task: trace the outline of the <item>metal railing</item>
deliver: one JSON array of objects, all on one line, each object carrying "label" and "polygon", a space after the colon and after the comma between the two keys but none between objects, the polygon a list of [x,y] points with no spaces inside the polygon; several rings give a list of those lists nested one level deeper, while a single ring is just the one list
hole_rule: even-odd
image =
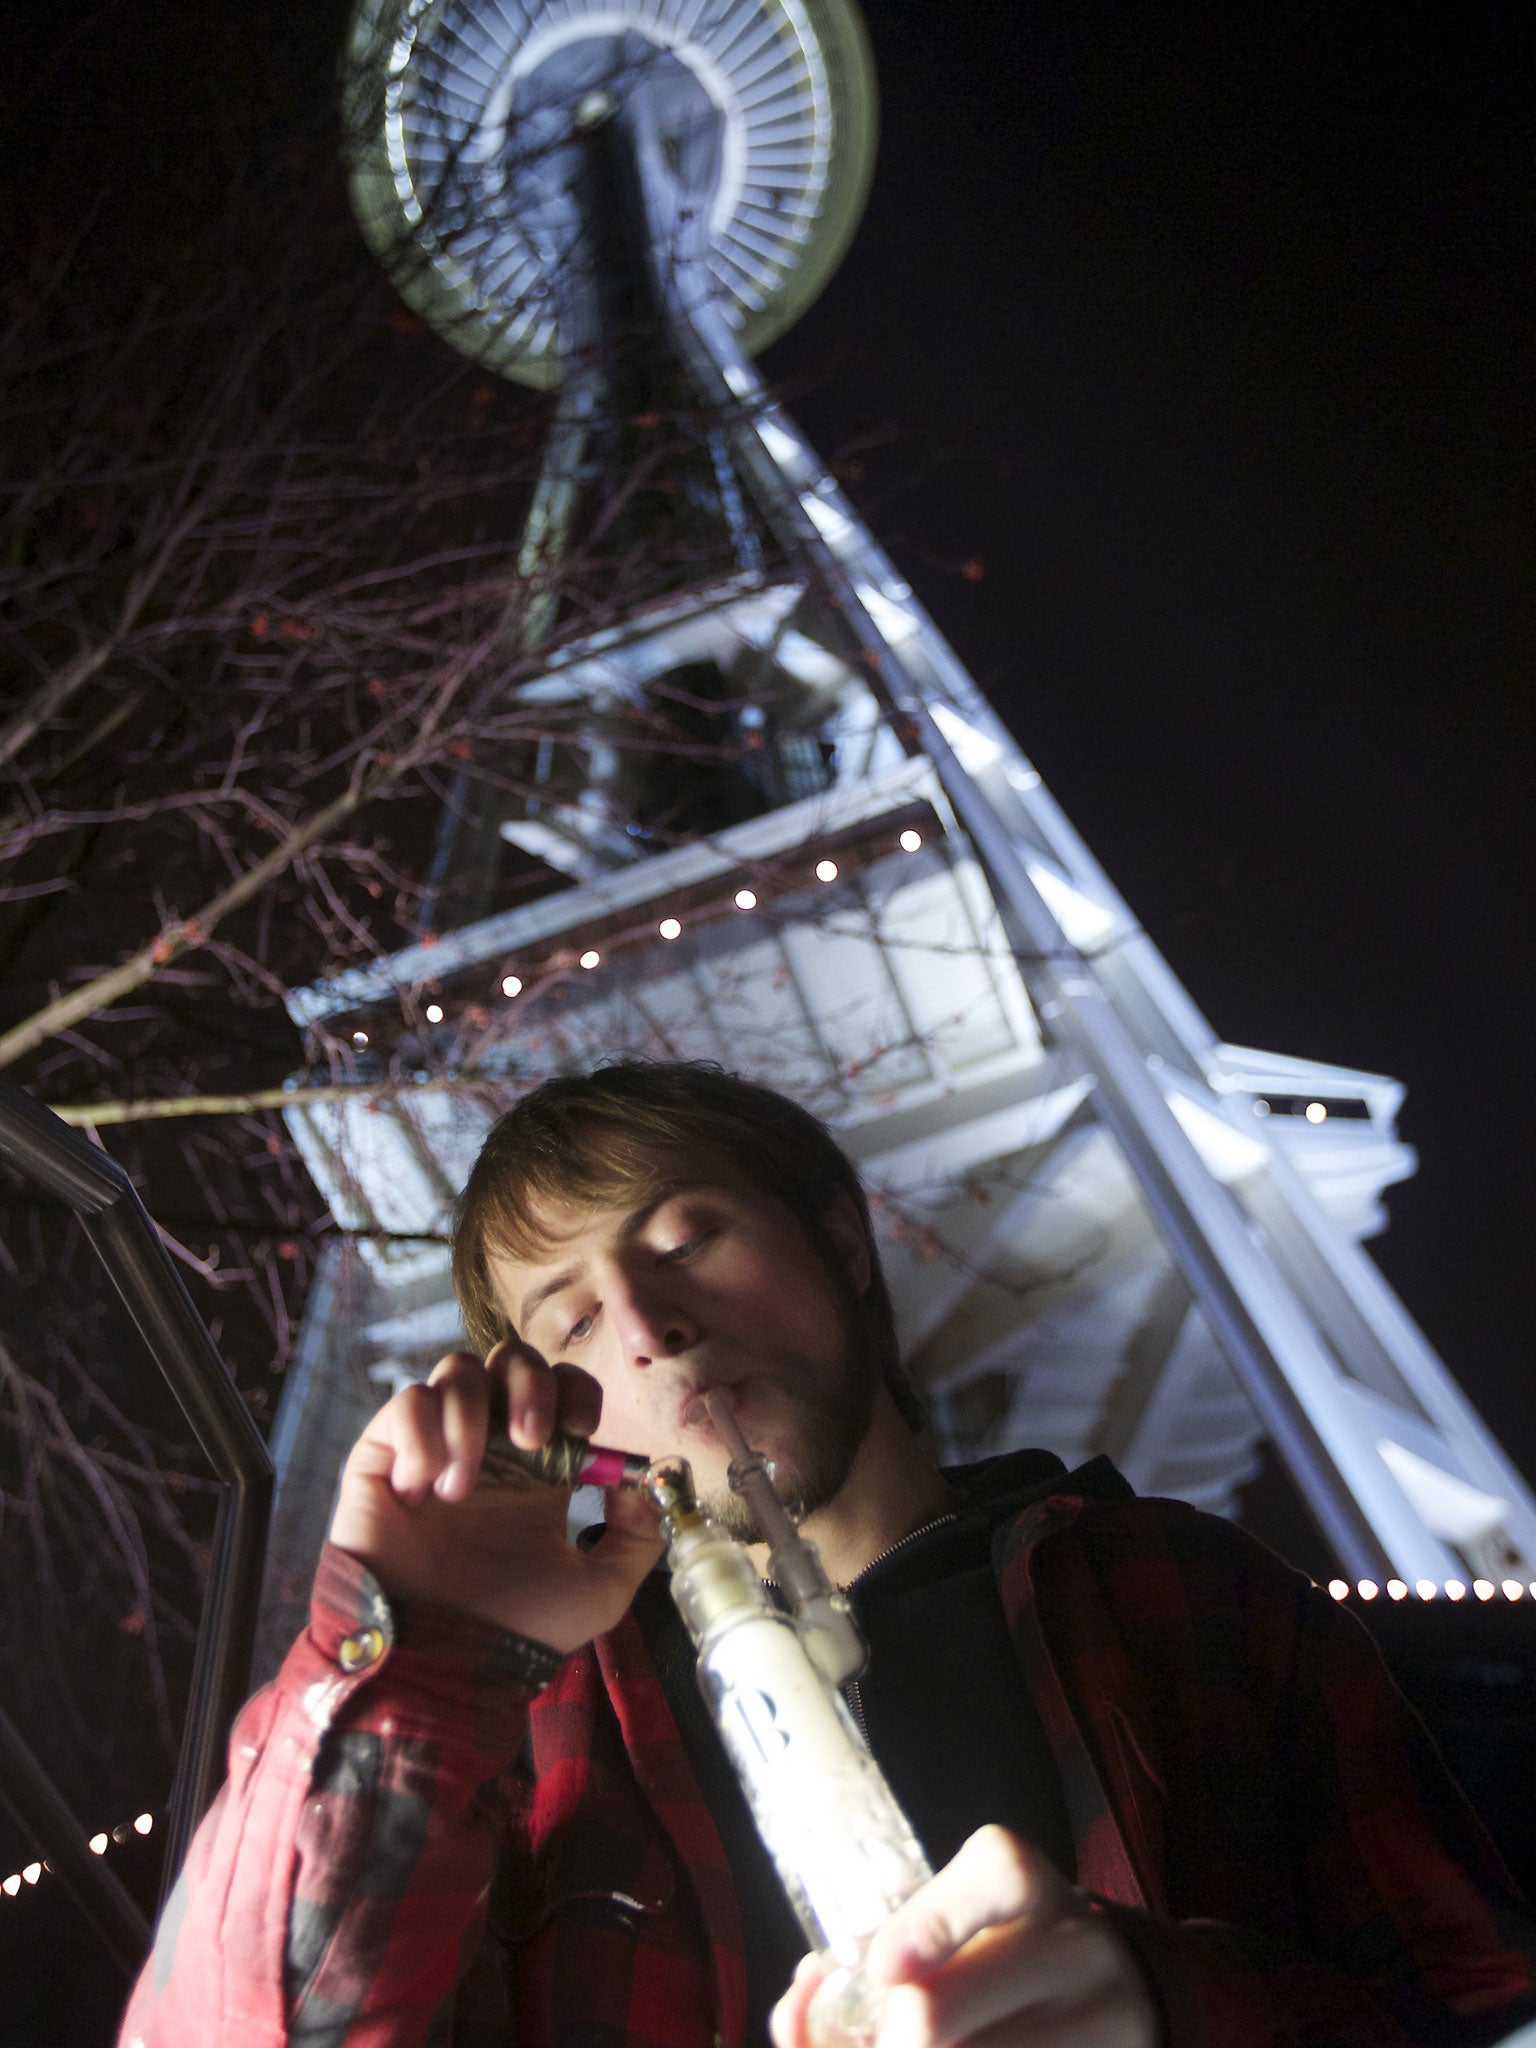
[{"label": "metal railing", "polygon": [[[225,1738],[247,1688],[273,1474],[262,1438],[126,1172],[11,1081],[0,1079],[0,1160],[74,1211],[220,1482],[221,1489],[182,1742],[166,1823],[162,1899],[176,1878],[192,1833],[222,1777]],[[0,1798],[124,1967],[135,1969],[149,1946],[150,1926],[120,1880],[90,1850],[85,1833],[45,1769],[9,1720],[0,1713]]]}]

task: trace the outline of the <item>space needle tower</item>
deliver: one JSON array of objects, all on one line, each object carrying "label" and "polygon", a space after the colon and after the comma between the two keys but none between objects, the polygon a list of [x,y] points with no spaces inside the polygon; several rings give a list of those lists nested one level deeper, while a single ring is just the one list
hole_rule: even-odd
[{"label": "space needle tower", "polygon": [[[1037,1442],[1073,1461],[1106,1451],[1136,1487],[1228,1513],[1268,1439],[1349,1578],[1536,1578],[1536,1501],[1359,1243],[1383,1224],[1382,1190],[1414,1169],[1393,1125],[1402,1090],[1387,1078],[1220,1041],[752,360],[826,284],[853,235],[873,170],[876,97],[869,52],[853,0],[362,0],[344,60],[355,205],[367,239],[414,311],[484,369],[551,392],[553,426],[519,550],[516,707],[547,714],[546,736],[468,764],[441,817],[430,939],[295,993],[290,1009],[304,1029],[360,1045],[395,1085],[373,1102],[295,1104],[289,1123],[353,1248],[328,1254],[272,1442],[281,1488],[269,1592],[305,1586],[337,1462],[366,1409],[458,1337],[442,1237],[450,1204],[494,1114],[544,1077],[622,1054],[713,1059],[784,1090],[827,1118],[871,1190],[907,1354],[930,1394],[941,1450],[961,1459]],[[507,861],[543,878],[531,901],[497,899]],[[624,744],[659,722],[683,736],[670,751]]]}]

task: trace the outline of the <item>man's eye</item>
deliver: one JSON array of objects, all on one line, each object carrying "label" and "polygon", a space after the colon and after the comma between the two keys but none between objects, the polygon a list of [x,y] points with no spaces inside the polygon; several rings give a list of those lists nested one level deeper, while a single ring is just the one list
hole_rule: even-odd
[{"label": "man's eye", "polygon": [[710,1232],[700,1232],[683,1243],[669,1249],[663,1255],[668,1261],[680,1263],[699,1250],[707,1242]]},{"label": "man's eye", "polygon": [[576,1321],[568,1330],[565,1341],[568,1344],[581,1341],[590,1333],[594,1318],[592,1313],[588,1312]]}]

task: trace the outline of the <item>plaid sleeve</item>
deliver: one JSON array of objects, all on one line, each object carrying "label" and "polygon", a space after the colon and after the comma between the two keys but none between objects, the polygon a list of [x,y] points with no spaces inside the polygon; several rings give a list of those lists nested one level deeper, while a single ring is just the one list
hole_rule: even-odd
[{"label": "plaid sleeve", "polygon": [[1215,1921],[1167,1921],[1122,1907],[1105,1907],[1154,1987],[1170,2048],[1228,2048],[1236,2042],[1295,2048],[1485,2048],[1536,2016],[1536,1922],[1415,1713],[1398,1692],[1364,1630],[1318,1588],[1294,1579],[1293,1655],[1276,1734],[1292,1803],[1290,1831],[1299,1942]]},{"label": "plaid sleeve", "polygon": [[444,2039],[444,2016],[479,1936],[498,1840],[494,1782],[512,1764],[524,1739],[529,1698],[563,1661],[553,1650],[444,1608],[392,1606],[358,1561],[328,1544],[317,1573],[309,1624],[274,1681],[243,1708],[231,1737],[229,1778],[196,1834],[123,2021],[120,2048],[266,2048],[301,2043],[310,2048],[402,2048]]}]

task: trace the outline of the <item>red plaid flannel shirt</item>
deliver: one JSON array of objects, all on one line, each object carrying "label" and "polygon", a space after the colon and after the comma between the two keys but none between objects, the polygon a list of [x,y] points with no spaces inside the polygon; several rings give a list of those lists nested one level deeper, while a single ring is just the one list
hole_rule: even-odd
[{"label": "red plaid flannel shirt", "polygon": [[[541,1695],[508,1671],[508,1638],[463,1618],[417,1610],[396,1621],[370,1575],[333,1549],[321,1562],[309,1631],[235,1725],[229,1780],[199,1831],[123,2023],[122,2048],[430,2048],[742,2048],[745,1998],[740,1914],[717,1834],[633,1619],[568,1660]],[[1170,1502],[1080,1498],[1069,1481],[1000,1529],[994,1546],[1004,1607],[1060,1765],[1078,1850],[1077,1880],[1112,1918],[1149,1976],[1173,2048],[1370,2048],[1495,2042],[1536,2010],[1536,1925],[1357,1623],[1315,1587],[1225,1524]],[[347,1639],[378,1654],[351,1673],[342,1667]]]}]

